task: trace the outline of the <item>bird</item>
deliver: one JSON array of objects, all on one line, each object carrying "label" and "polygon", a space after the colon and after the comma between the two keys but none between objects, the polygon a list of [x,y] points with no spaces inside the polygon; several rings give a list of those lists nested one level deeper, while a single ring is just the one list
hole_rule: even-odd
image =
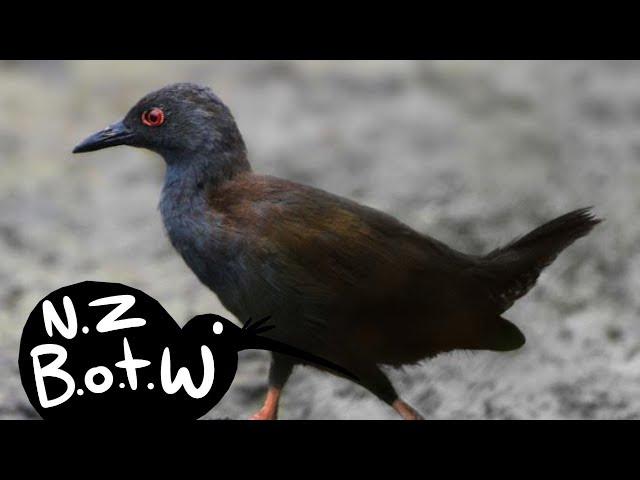
[{"label": "bird", "polygon": [[[317,188],[253,171],[242,135],[229,108],[210,88],[191,83],[176,83],[158,89],[142,97],[121,120],[86,138],[73,149],[74,154],[121,145],[148,149],[163,158],[167,166],[158,208],[171,244],[196,276],[240,322],[269,316],[274,328],[264,335],[333,362],[351,373],[355,381],[407,420],[425,419],[419,410],[401,398],[385,370],[415,364],[453,350],[515,351],[526,342],[521,330],[502,314],[533,288],[542,270],[553,262],[559,253],[602,221],[587,207],[569,212],[486,254],[463,253],[429,235],[417,231],[389,214]],[[281,353],[271,354],[265,403],[250,419],[275,421],[283,389],[295,366],[306,363]]]}]

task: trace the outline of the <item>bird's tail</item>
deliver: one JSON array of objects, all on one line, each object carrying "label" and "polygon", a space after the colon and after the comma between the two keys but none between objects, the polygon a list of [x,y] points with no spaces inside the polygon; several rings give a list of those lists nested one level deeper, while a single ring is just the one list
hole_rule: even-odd
[{"label": "bird's tail", "polygon": [[594,226],[602,221],[591,214],[591,207],[570,212],[539,227],[526,235],[515,240],[503,247],[496,249],[483,258],[484,272],[489,275],[489,286],[492,296],[502,312],[510,308],[513,303],[528,292],[535,284],[542,270],[553,262],[559,253],[579,238],[588,234]]}]

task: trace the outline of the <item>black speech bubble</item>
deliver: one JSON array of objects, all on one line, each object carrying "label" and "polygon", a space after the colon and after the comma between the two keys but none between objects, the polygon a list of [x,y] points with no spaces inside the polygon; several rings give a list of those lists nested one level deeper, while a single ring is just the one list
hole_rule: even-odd
[{"label": "black speech bubble", "polygon": [[[190,420],[200,418],[214,407],[228,390],[235,376],[239,350],[258,349],[283,353],[354,378],[348,371],[328,361],[260,335],[273,327],[265,324],[268,319],[246,323],[242,329],[221,316],[210,314],[195,316],[182,329],[157,301],[143,292],[122,284],[86,281],[58,289],[41,300],[31,313],[23,330],[20,347],[19,365],[22,384],[32,405],[44,419],[135,419]],[[173,393],[165,392],[166,379],[175,380],[178,370],[185,366],[194,386],[202,388],[189,395],[183,386]],[[124,360],[127,347],[135,361],[146,360],[150,364],[135,369],[135,391],[124,363],[115,364]],[[71,324],[65,310],[65,296],[72,302],[78,329],[72,339],[62,335]],[[62,348],[66,354],[65,362],[54,371],[70,382],[52,376],[36,375],[36,366],[52,369],[53,360],[62,361]],[[67,391],[72,392],[67,400],[57,405],[44,405],[38,395],[37,378],[41,378],[47,400],[56,400]],[[62,328],[51,327],[51,337],[45,327],[45,311],[53,308],[61,321]],[[210,389],[204,381],[205,370],[203,359],[212,360],[214,372]],[[96,300],[120,296],[120,301],[105,305],[89,305]],[[85,382],[87,373],[96,372],[93,385]],[[165,359],[167,377],[162,381],[163,354],[167,355]],[[135,327],[130,319],[144,319],[144,325]],[[108,389],[99,393],[93,391],[109,385],[109,375],[113,379]],[[44,349],[58,352],[36,354]],[[131,324],[124,328],[106,331],[126,324]],[[109,317],[118,316],[114,323]],[[67,388],[73,381],[73,390]],[[131,306],[131,296],[136,301]],[[130,360],[129,372],[133,364]]]}]

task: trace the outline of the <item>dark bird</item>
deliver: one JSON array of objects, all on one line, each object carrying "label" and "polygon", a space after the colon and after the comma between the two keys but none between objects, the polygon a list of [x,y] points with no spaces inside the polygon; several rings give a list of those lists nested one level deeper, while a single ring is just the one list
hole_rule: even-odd
[{"label": "dark bird", "polygon": [[[75,154],[117,145],[143,147],[163,156],[167,169],[159,207],[170,241],[202,283],[215,292],[225,307],[242,321],[270,316],[274,329],[264,335],[338,364],[356,376],[359,383],[407,419],[421,419],[420,414],[400,398],[380,366],[403,366],[456,349],[511,351],[526,343],[521,331],[501,315],[533,287],[542,270],[552,262],[562,250],[587,233],[600,221],[585,208],[568,213],[485,255],[464,254],[427,235],[421,234],[389,215],[318,189],[278,178],[253,173],[242,136],[227,106],[208,88],[186,83],[171,85],[146,95],[120,121],[86,139],[73,150]],[[298,360],[275,352],[270,365],[268,392],[264,406],[251,418],[275,420],[281,391]]]}]

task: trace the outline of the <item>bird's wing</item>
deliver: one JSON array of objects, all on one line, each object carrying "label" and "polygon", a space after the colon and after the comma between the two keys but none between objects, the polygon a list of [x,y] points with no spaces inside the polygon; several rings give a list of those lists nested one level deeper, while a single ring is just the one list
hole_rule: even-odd
[{"label": "bird's wing", "polygon": [[234,190],[212,200],[214,209],[227,212],[228,221],[249,223],[233,227],[245,233],[247,264],[257,266],[255,289],[282,300],[283,307],[290,310],[289,316],[298,316],[287,328],[293,338],[314,337],[321,342],[327,328],[346,328],[344,323],[354,326],[353,318],[365,318],[374,323],[391,311],[415,310],[428,293],[432,302],[457,301],[445,298],[452,293],[445,286],[460,282],[453,278],[462,270],[450,267],[458,263],[464,264],[466,258],[441,243],[419,234],[391,216],[317,189],[270,177],[254,177],[245,184],[235,185]]}]

